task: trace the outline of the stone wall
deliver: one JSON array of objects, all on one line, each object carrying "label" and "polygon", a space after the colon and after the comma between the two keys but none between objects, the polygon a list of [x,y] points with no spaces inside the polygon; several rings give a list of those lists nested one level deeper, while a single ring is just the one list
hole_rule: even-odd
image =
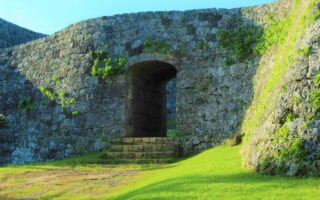
[{"label": "stone wall", "polygon": [[24,43],[41,38],[45,37],[46,35],[34,32],[18,26],[2,19],[0,17],[0,49],[2,48],[6,48]]},{"label": "stone wall", "polygon": [[[154,61],[169,64],[177,70],[175,82],[176,86],[176,112],[178,139],[184,154],[192,154],[219,144],[225,139],[233,136],[239,129],[246,109],[253,99],[253,80],[259,61],[258,56],[249,62],[238,63],[228,66],[226,60],[235,53],[220,47],[217,35],[218,29],[234,30],[241,22],[256,25],[259,29],[263,24],[262,11],[275,9],[278,5],[266,6],[247,8],[245,11],[241,9],[208,9],[179,12],[150,12],[103,17],[78,23],[43,39],[0,51],[0,77],[1,83],[0,112],[6,115],[9,127],[0,130],[1,151],[5,153],[0,163],[19,163],[58,159],[74,154],[104,149],[112,137],[125,136],[128,119],[128,100],[130,103],[130,90],[132,82],[128,81],[128,72],[105,79],[91,76],[91,70],[93,59],[90,52],[105,49],[113,57],[128,57],[127,72],[139,63]],[[148,50],[144,43],[149,40],[157,47]],[[44,89],[54,96],[53,101],[43,94]],[[64,104],[71,99],[77,100],[74,104]]]},{"label": "stone wall", "polygon": [[[243,131],[249,131],[247,124],[252,122],[256,116],[257,104],[263,104],[261,97],[262,90],[267,87],[267,81],[276,76],[273,70],[276,70],[280,77],[270,92],[269,99],[262,113],[258,124],[251,129],[250,137],[242,151],[243,155],[243,164],[247,167],[261,172],[267,174],[275,174],[320,176],[320,151],[319,100],[320,47],[320,4],[316,1],[295,1],[296,10],[292,9],[290,14],[293,18],[292,24],[285,38],[284,43],[277,46],[263,56],[255,80],[257,83],[255,87],[256,93],[252,108],[247,111],[252,117],[245,118],[244,128]],[[294,1],[288,1],[292,8]],[[281,65],[277,63],[283,63],[287,66]]]}]

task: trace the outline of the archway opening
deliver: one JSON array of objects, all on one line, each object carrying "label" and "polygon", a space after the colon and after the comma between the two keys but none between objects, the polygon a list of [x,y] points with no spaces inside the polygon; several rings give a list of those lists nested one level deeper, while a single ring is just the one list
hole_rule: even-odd
[{"label": "archway opening", "polygon": [[[174,66],[165,62],[157,61],[151,60],[153,61],[146,61],[135,64],[128,69],[127,78],[128,89],[127,93],[126,110],[126,114],[125,137],[167,137],[168,106],[167,103],[168,88],[167,86],[169,81],[176,77],[177,71]],[[175,96],[174,98],[174,104],[175,102]]]}]

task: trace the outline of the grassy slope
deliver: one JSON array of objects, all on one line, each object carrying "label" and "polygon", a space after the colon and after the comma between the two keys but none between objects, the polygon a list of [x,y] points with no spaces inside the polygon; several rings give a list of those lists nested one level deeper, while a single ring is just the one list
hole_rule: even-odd
[{"label": "grassy slope", "polygon": [[[264,176],[257,173],[251,172],[241,167],[241,157],[239,153],[240,147],[232,147],[222,146],[211,149],[191,158],[179,162],[174,164],[163,166],[149,166],[148,168],[139,166],[106,167],[101,164],[95,165],[86,165],[95,161],[101,162],[97,154],[92,154],[88,156],[78,158],[74,158],[59,162],[29,165],[25,165],[16,167],[9,166],[0,168],[0,196],[16,198],[35,197],[39,199],[309,199],[317,199],[320,195],[320,179],[272,176]],[[134,175],[130,176],[125,176],[120,172],[128,173],[133,171],[138,172]],[[56,180],[47,179],[50,173],[57,175]],[[116,182],[115,185],[104,183],[111,175],[111,183]],[[71,176],[72,172],[75,176]]]},{"label": "grassy slope", "polygon": [[245,139],[247,142],[243,149],[244,155],[244,163],[248,167],[253,167],[248,164],[249,161],[255,148],[254,144],[250,143],[251,136],[256,133],[260,133],[259,128],[263,128],[264,122],[270,120],[271,113],[275,112],[277,99],[281,93],[282,86],[285,86],[284,77],[290,68],[298,59],[302,57],[299,41],[300,37],[303,36],[305,29],[310,25],[314,23],[319,16],[319,12],[312,13],[312,9],[319,0],[295,0],[290,12],[288,16],[267,28],[265,32],[264,44],[267,50],[262,57],[258,69],[254,82],[254,99],[247,111],[242,124],[242,132],[246,133]]},{"label": "grassy slope", "polygon": [[144,180],[134,184],[134,186],[127,186],[120,194],[116,194],[113,199],[317,199],[320,194],[320,179],[305,178],[305,179],[300,178],[273,176],[275,177],[261,175],[256,173],[245,170],[241,166],[241,158],[239,152],[239,147],[234,148],[228,147],[218,147],[207,151],[199,155],[176,164],[164,169],[146,172]]}]

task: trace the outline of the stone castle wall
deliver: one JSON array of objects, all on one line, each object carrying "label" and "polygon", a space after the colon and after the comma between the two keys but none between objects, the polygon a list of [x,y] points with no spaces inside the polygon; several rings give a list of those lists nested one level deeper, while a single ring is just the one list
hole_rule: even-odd
[{"label": "stone castle wall", "polygon": [[41,38],[45,37],[46,35],[39,33],[34,32],[24,28],[18,26],[0,18],[0,49],[2,48],[6,48],[24,43]]},{"label": "stone castle wall", "polygon": [[[127,68],[137,63],[148,61],[157,61],[167,63],[175,67],[178,72],[175,79],[176,89],[176,112],[178,140],[183,149],[184,154],[192,154],[216,145],[235,134],[238,130],[247,107],[251,102],[253,94],[253,78],[260,58],[255,58],[251,63],[238,63],[228,66],[224,63],[232,53],[219,46],[217,35],[219,29],[234,29],[241,18],[257,26],[263,26],[261,15],[266,10],[273,10],[278,5],[247,8],[244,12],[240,9],[225,10],[209,9],[180,12],[152,12],[118,15],[83,21],[45,38],[10,48],[0,50],[0,112],[6,116],[9,127],[1,130],[0,139],[1,163],[19,163],[59,159],[74,154],[104,149],[112,137],[124,136],[126,119],[126,103],[128,83],[124,74],[104,79],[91,76],[90,72],[93,61],[90,52],[103,48],[108,45],[107,51],[114,57],[119,56],[128,58]],[[163,40],[168,46],[168,51],[165,55],[160,52],[145,52],[144,42],[149,39],[154,42]],[[75,104],[62,106],[58,96],[61,92],[65,93],[63,98],[76,100]],[[51,101],[39,91],[44,87],[55,95],[55,101]]]}]

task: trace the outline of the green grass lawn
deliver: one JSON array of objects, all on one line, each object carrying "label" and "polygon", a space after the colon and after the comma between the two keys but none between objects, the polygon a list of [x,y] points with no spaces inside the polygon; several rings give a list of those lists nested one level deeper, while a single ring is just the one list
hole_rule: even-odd
[{"label": "green grass lawn", "polygon": [[[13,198],[57,199],[169,199],[245,199],[320,199],[320,179],[276,176],[266,176],[251,172],[241,167],[240,147],[221,146],[206,151],[198,155],[173,164],[161,165],[149,165],[143,166],[139,165],[105,166],[99,154],[92,154],[88,156],[71,158],[64,161],[40,164],[26,165],[15,167],[10,166],[0,168],[0,197]],[[58,175],[50,180],[50,174]],[[91,164],[96,161],[101,164]],[[38,173],[38,176],[32,175]]]}]

